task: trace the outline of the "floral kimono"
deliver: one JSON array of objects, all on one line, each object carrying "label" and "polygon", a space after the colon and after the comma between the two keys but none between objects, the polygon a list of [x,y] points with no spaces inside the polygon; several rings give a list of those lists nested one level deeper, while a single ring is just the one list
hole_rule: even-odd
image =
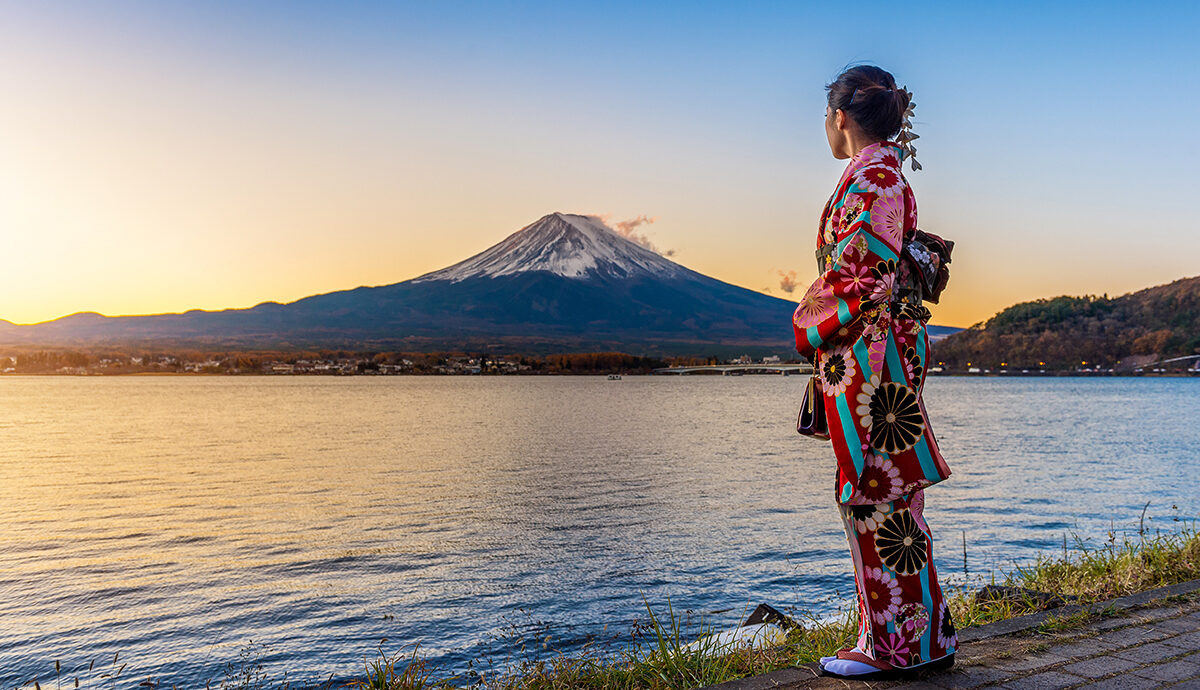
[{"label": "floral kimono", "polygon": [[812,360],[820,382],[837,467],[835,491],[853,556],[860,612],[859,650],[869,659],[904,668],[937,660],[955,652],[955,630],[940,591],[931,556],[932,538],[922,515],[924,488],[948,478],[950,471],[939,451],[921,398],[926,366],[928,309],[897,296],[897,271],[902,241],[916,230],[916,202],[900,168],[905,153],[896,143],[880,142],[864,148],[850,160],[821,216],[817,248],[828,247],[821,264],[822,272],[806,292],[793,317],[797,351]]}]

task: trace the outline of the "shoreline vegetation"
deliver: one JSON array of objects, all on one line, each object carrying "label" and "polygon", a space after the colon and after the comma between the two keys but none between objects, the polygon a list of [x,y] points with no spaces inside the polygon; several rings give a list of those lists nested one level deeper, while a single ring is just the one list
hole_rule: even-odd
[{"label": "shoreline vegetation", "polygon": [[[756,359],[746,355],[730,359],[716,356],[642,356],[619,352],[584,352],[546,355],[498,354],[460,352],[387,352],[331,350],[295,352],[116,351],[34,350],[0,355],[0,375],[136,376],[141,375],[323,376],[464,375],[651,375],[658,370],[683,367],[738,365],[744,368],[738,374],[781,375],[773,366],[808,363],[797,358],[783,359],[778,354]],[[1136,367],[1116,367],[1082,360],[1076,365],[1053,367],[1042,361],[1025,367],[1002,361],[986,368],[969,361],[963,366],[951,366],[942,360],[930,365],[930,376],[1173,376],[1200,375],[1200,358],[1185,357],[1169,362],[1144,362]],[[722,370],[692,372],[687,375],[722,375]],[[761,371],[745,367],[756,364],[765,365]]]},{"label": "shoreline vegetation", "polygon": [[1015,304],[985,321],[946,337],[934,346],[934,358],[949,367],[987,369],[1008,368],[1112,368],[1118,371],[1199,366],[1200,358],[1200,275],[1116,297],[1090,295],[1079,297],[1063,296]]},{"label": "shoreline vegetation", "polygon": [[[499,661],[487,658],[470,662],[466,673],[446,674],[421,655],[418,645],[385,652],[386,639],[365,659],[360,674],[345,679],[296,680],[296,674],[268,672],[260,658],[266,647],[250,645],[224,667],[224,677],[211,679],[204,687],[216,690],[284,690],[349,688],[380,690],[418,690],[468,687],[477,690],[680,690],[701,687],[812,662],[852,644],[857,630],[857,612],[851,606],[823,619],[792,610],[786,612],[800,625],[790,630],[782,643],[770,648],[729,650],[706,648],[704,638],[720,631],[710,625],[690,626],[691,612],[681,613],[668,603],[657,612],[646,602],[647,621],[635,624],[627,639],[617,634],[603,646],[589,643],[575,653],[555,652],[550,637],[518,641],[519,656]],[[1033,562],[987,578],[991,583],[975,591],[969,583],[942,583],[959,630],[1071,604],[1090,604],[1200,578],[1200,536],[1193,522],[1167,533],[1146,531],[1143,520],[1132,537],[1111,531],[1098,546],[1076,538],[1072,547],[1064,534],[1062,550],[1043,552]],[[57,660],[53,672],[21,684],[17,688],[64,687],[176,687],[150,678],[139,681],[118,655],[100,664],[94,662],[76,671],[65,671]],[[1053,616],[1041,626],[1047,631],[1070,629],[1104,613]]]}]

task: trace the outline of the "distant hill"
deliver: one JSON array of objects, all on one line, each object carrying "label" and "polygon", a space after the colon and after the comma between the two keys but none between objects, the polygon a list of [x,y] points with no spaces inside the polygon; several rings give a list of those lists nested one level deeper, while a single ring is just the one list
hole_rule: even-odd
[{"label": "distant hill", "polygon": [[1200,352],[1200,277],[1191,277],[1114,298],[1090,296],[1076,297],[1064,296],[1021,303],[1005,309],[989,320],[939,341],[933,348],[933,359],[955,368],[968,365],[995,368],[1006,362],[1009,367],[1043,367],[1049,369],[1079,368],[1082,362],[1121,369],[1129,369],[1151,362]]}]

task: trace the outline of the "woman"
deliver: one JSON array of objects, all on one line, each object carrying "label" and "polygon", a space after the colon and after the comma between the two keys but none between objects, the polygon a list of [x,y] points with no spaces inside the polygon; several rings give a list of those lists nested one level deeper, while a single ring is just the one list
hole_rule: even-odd
[{"label": "woman", "polygon": [[947,478],[950,472],[939,451],[921,399],[926,367],[928,310],[909,294],[898,275],[902,243],[917,229],[914,196],[901,171],[902,162],[914,153],[907,118],[911,111],[911,95],[878,66],[850,67],[829,85],[825,126],[833,157],[850,160],[821,216],[817,245],[821,271],[793,315],[797,351],[814,361],[837,465],[835,492],[853,559],[860,619],[857,646],[821,660],[826,674],[855,677],[893,675],[900,669],[949,667],[957,645],[955,629],[939,586],[931,555],[932,537],[922,515],[924,488]]}]

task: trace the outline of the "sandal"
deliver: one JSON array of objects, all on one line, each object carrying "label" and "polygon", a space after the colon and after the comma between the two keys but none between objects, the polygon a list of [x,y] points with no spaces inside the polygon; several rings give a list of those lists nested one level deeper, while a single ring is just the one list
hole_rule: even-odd
[{"label": "sandal", "polygon": [[822,663],[822,675],[846,679],[869,680],[903,679],[948,669],[954,665],[954,654],[950,654],[936,660],[926,662],[909,667],[898,667],[883,661],[872,659],[862,652],[855,648],[841,650],[837,653],[836,658],[859,662],[880,670],[863,674],[843,675],[826,670]]}]

